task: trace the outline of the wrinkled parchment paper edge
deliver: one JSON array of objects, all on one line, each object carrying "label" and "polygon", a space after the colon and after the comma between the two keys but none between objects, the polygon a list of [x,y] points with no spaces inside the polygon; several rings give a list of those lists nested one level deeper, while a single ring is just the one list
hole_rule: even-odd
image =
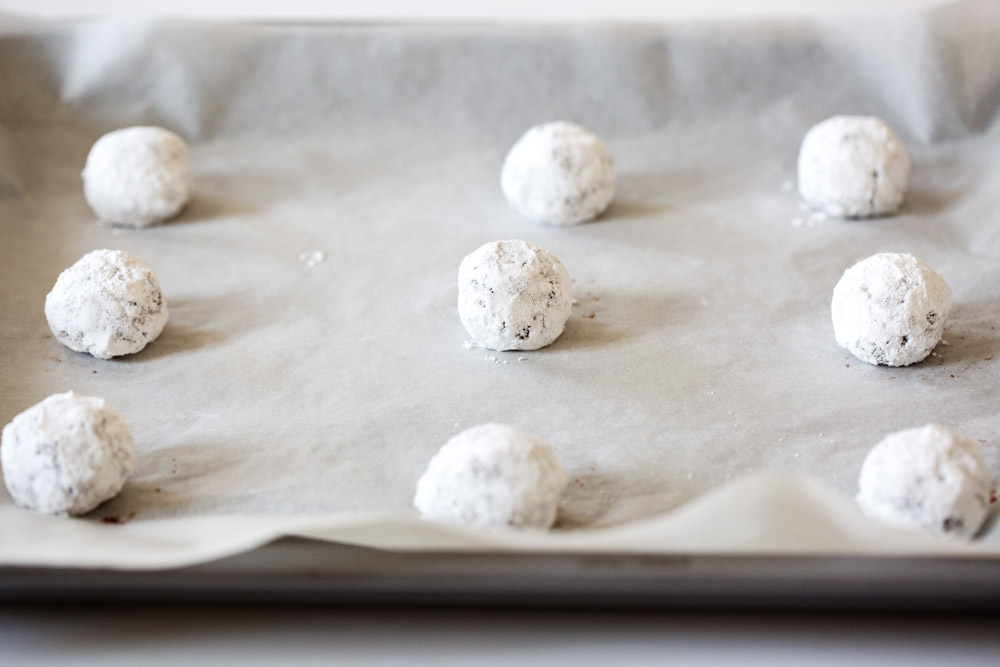
[{"label": "wrinkled parchment paper edge", "polygon": [[[729,482],[664,515],[605,528],[582,531],[487,531],[423,521],[413,513],[345,514],[318,516],[209,516],[137,521],[108,525],[96,519],[69,519],[36,515],[11,507],[0,508],[16,534],[19,521],[36,536],[36,541],[6,540],[0,546],[0,563],[9,566],[101,568],[152,570],[190,566],[246,552],[284,537],[298,537],[398,552],[489,552],[546,553],[794,555],[992,558],[1000,555],[1000,547],[993,544],[944,540],[920,533],[894,530],[864,516],[855,504],[816,478],[801,474],[759,473]],[[106,544],[102,551],[75,548],[97,540]]]}]

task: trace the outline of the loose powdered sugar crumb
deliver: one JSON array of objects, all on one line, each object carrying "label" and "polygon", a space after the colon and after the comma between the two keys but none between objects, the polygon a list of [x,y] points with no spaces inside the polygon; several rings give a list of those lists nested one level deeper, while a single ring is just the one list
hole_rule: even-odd
[{"label": "loose powdered sugar crumb", "polygon": [[309,267],[314,267],[324,262],[325,262],[326,256],[324,252],[317,249],[316,251],[304,252],[299,255],[299,260],[304,263]]}]

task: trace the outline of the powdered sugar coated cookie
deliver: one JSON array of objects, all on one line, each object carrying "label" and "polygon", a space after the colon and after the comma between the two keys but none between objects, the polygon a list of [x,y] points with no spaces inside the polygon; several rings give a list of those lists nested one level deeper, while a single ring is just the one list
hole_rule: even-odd
[{"label": "powdered sugar coated cookie", "polygon": [[102,359],[138,352],[160,335],[168,319],[168,309],[157,279],[148,264],[120,250],[95,250],[86,255],[60,274],[53,288],[46,297],[45,312],[51,330],[58,341],[76,351],[85,352]]},{"label": "powdered sugar coated cookie", "polygon": [[889,214],[898,210],[904,199],[912,164],[905,146],[889,126],[877,117],[835,116],[816,125],[805,135],[798,157],[798,189],[804,201],[830,215],[847,218],[861,218]]},{"label": "powdered sugar coated cookie", "polygon": [[463,259],[458,272],[458,312],[464,326],[477,343],[492,350],[534,350],[550,344],[561,334],[572,308],[569,275],[560,261],[552,253],[521,240],[505,240],[485,244]]},{"label": "powdered sugar coated cookie", "polygon": [[921,530],[940,535],[969,538],[977,532],[988,513],[991,477],[979,447],[973,440],[953,433],[942,426],[932,424],[890,434],[871,450],[864,461],[859,479],[858,504],[867,515],[899,528]]},{"label": "powdered sugar coated cookie", "polygon": [[837,343],[865,362],[893,366],[903,366],[919,362],[928,356],[941,339],[946,319],[951,307],[951,289],[943,279],[923,262],[909,254],[893,253],[880,253],[864,260],[847,269],[834,289],[831,307],[832,319]]},{"label": "powdered sugar coated cookie", "polygon": [[551,446],[541,438],[504,424],[488,423],[465,430],[449,440],[433,458],[418,483],[414,504],[427,519],[487,528],[549,528],[555,521],[559,500],[566,484],[565,474]]},{"label": "powdered sugar coated cookie", "polygon": [[503,165],[501,177],[501,188],[509,204],[522,216],[540,222],[555,225],[571,225],[594,219],[606,210],[615,195],[615,177],[614,162],[606,145],[598,136],[574,123],[558,121],[531,127],[511,148]]},{"label": "powdered sugar coated cookie", "polygon": [[159,127],[138,126],[116,130],[101,137],[94,145],[88,155],[82,175],[86,200],[98,218],[107,223],[136,227],[144,227],[170,219],[177,215],[188,202],[190,195],[190,171],[188,146],[178,135]]},{"label": "powdered sugar coated cookie", "polygon": [[83,396],[68,392],[51,396],[16,416],[3,430],[0,457],[5,483],[16,504],[29,510],[58,515],[77,515],[85,513],[118,494],[132,471],[134,457],[132,433],[121,413],[100,398]]}]

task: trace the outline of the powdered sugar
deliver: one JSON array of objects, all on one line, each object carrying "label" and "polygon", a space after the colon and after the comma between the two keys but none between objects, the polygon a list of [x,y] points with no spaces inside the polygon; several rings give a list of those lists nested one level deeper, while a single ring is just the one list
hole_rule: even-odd
[{"label": "powdered sugar", "polygon": [[451,438],[431,460],[426,471],[418,481],[414,504],[426,519],[490,528],[548,528],[554,523],[560,497],[566,485],[566,476],[551,446],[541,438],[504,424],[488,423],[466,430]]},{"label": "powdered sugar", "polygon": [[615,195],[615,176],[614,163],[608,148],[599,137],[578,125],[563,121],[556,121],[530,128],[509,151],[502,168],[501,188],[510,205],[523,216],[536,221],[556,225],[571,225],[594,219],[608,207]]},{"label": "powdered sugar", "polygon": [[467,331],[479,345],[494,350],[534,350],[550,344],[561,334],[571,311],[570,280],[566,269],[556,257],[547,251],[520,240],[507,240],[485,244],[462,260],[458,275],[458,310],[460,318]]},{"label": "powdered sugar", "polygon": [[45,314],[53,334],[59,342],[76,351],[85,352],[102,359],[138,352],[160,335],[168,319],[168,309],[157,279],[152,270],[146,263],[120,250],[95,250],[86,255],[60,274],[45,303]]},{"label": "powdered sugar", "polygon": [[835,116],[824,121],[811,128],[803,140],[798,159],[798,190],[803,199],[811,205],[833,216],[850,218],[877,216],[895,212],[901,205],[908,185],[911,163],[905,147],[890,127],[877,117]]},{"label": "powdered sugar", "polygon": [[880,253],[864,260],[847,269],[833,291],[831,311],[837,343],[867,363],[894,366],[905,366],[925,359],[941,339],[946,319],[951,307],[951,289],[941,277],[920,260],[911,255],[898,253]]},{"label": "powdered sugar", "polygon": [[0,454],[5,483],[14,501],[20,506],[33,511],[62,515],[78,515],[88,512],[120,491],[133,469],[133,440],[129,427],[120,413],[101,398],[81,396],[69,392],[51,396],[16,416],[3,430]]},{"label": "powdered sugar", "polygon": [[179,213],[189,200],[191,180],[187,145],[179,136],[162,128],[141,126],[121,129],[102,136],[91,149],[82,174],[86,200],[98,218],[105,222],[135,227],[144,227],[170,219]]},{"label": "powdered sugar", "polygon": [[299,255],[299,261],[303,263],[308,267],[313,268],[326,261],[326,253],[317,249],[316,251],[304,252]]},{"label": "powdered sugar", "polygon": [[870,451],[863,464],[859,479],[858,504],[867,515],[900,528],[926,531],[940,535],[970,538],[978,531],[988,513],[991,477],[979,447],[973,440],[953,433],[942,426],[933,424],[890,434]]}]

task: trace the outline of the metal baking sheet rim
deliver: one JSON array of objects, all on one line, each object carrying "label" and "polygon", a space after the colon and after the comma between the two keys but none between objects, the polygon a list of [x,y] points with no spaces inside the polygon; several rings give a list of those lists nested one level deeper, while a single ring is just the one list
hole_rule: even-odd
[{"label": "metal baking sheet rim", "polygon": [[960,558],[788,556],[780,555],[554,553],[550,554],[436,553],[389,552],[288,537],[240,555],[190,567],[148,572],[62,568],[0,567],[0,604],[92,603],[404,606],[436,607],[647,608],[947,612],[994,611],[1000,599],[1000,560]]}]

